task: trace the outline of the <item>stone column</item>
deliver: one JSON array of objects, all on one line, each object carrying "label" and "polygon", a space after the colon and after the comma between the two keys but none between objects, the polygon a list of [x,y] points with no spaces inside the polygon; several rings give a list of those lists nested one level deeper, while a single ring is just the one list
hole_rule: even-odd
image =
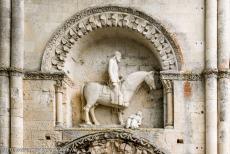
[{"label": "stone column", "polygon": [[24,62],[24,0],[11,0],[12,9],[11,18],[12,22],[11,23],[12,28],[11,31],[11,63],[10,84],[10,98],[11,104],[10,102],[11,114],[11,147],[14,148],[19,148],[23,147],[23,74],[22,74]]},{"label": "stone column", "polygon": [[0,3],[0,153],[9,153],[7,152],[1,151],[2,148],[9,148],[10,127],[10,119],[9,110],[10,106],[9,95],[9,81],[8,70],[10,66],[10,29],[11,9],[11,4],[9,0],[1,0]]},{"label": "stone column", "polygon": [[205,100],[206,118],[205,116],[206,121],[205,125],[206,131],[206,153],[215,154],[217,154],[217,70],[212,70],[208,71],[208,69],[205,73]]},{"label": "stone column", "polygon": [[63,125],[63,104],[62,106],[63,100],[63,92],[62,81],[57,81],[56,85],[55,86],[56,107],[56,126],[58,127],[62,127]]},{"label": "stone column", "polygon": [[205,33],[206,42],[205,55],[205,72],[204,70],[205,78],[205,103],[206,113],[205,117],[206,121],[205,125],[206,133],[206,153],[209,154],[217,154],[217,0],[206,0],[206,16],[205,20],[206,25],[205,28],[206,32]]},{"label": "stone column", "polygon": [[164,90],[166,97],[166,122],[165,127],[168,128],[173,128],[174,124],[174,111],[173,107],[174,109],[173,100],[173,84],[172,80],[168,80],[164,79],[162,81],[164,89]]},{"label": "stone column", "polygon": [[230,6],[230,0],[218,0],[218,69],[219,73],[218,86],[218,110],[219,108],[218,114],[219,112],[218,119],[218,154],[230,154],[230,143],[229,124],[230,114],[229,85],[229,81],[228,77],[229,67],[230,37],[230,17],[229,19],[230,14],[229,10]]}]

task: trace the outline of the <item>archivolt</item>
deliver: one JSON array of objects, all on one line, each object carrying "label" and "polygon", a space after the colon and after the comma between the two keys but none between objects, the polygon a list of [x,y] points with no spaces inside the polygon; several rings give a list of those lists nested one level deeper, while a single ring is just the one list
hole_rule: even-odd
[{"label": "archivolt", "polygon": [[94,134],[90,134],[79,138],[69,142],[63,143],[57,143],[57,148],[59,149],[59,153],[67,154],[70,153],[95,153],[99,154],[106,153],[138,153],[165,154],[165,152],[164,152],[157,147],[149,143],[148,140],[142,138],[138,138],[136,137],[132,134],[127,132],[119,131],[110,131],[108,132],[99,132]]},{"label": "archivolt", "polygon": [[144,36],[151,43],[158,53],[157,54],[162,64],[162,70],[180,70],[182,59],[179,49],[179,47],[171,36],[161,24],[149,16],[141,12],[134,9],[115,6],[107,6],[101,7],[87,9],[77,13],[69,19],[57,30],[48,43],[45,49],[42,61],[41,70],[46,72],[55,71],[62,71],[64,66],[65,60],[68,53],[76,41],[77,41],[82,37],[90,32],[100,28],[113,27],[128,28],[138,32]]}]

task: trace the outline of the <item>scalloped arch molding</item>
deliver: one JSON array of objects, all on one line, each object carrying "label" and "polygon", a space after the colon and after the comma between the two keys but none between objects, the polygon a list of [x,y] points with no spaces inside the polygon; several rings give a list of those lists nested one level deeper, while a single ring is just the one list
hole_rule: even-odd
[{"label": "scalloped arch molding", "polygon": [[[85,136],[83,136],[72,141],[63,143],[57,143],[57,147],[62,151],[63,149],[63,153],[104,153],[115,152],[113,151],[107,151],[115,148],[119,149],[119,152],[126,153],[141,153],[162,154],[166,154],[165,149],[160,149],[156,146],[152,144],[147,140],[143,138],[137,137],[135,136],[131,133],[123,131],[108,131],[104,132],[98,132],[93,134],[89,134]],[[109,148],[109,145],[115,146],[113,148]]]},{"label": "scalloped arch molding", "polygon": [[97,29],[102,28],[111,27],[115,27],[126,28],[131,29],[141,34],[146,40],[150,41],[151,45],[156,49],[158,57],[161,62],[162,70],[173,70],[178,71],[181,69],[182,57],[179,46],[174,39],[166,29],[158,22],[154,19],[144,13],[131,8],[120,7],[116,6],[106,6],[102,7],[96,7],[87,9],[79,12],[74,15],[69,19],[56,31],[47,44],[44,51],[41,67],[41,71],[46,72],[52,72],[63,71],[65,60],[72,47],[80,38]]}]

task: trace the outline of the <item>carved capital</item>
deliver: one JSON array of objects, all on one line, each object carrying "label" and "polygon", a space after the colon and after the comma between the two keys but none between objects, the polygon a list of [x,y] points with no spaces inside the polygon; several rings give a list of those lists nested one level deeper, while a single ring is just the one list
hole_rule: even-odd
[{"label": "carved capital", "polygon": [[25,72],[24,75],[24,80],[55,80],[53,81],[63,80],[63,82],[65,82],[68,86],[73,87],[75,86],[74,82],[63,72],[48,73],[37,71],[39,72],[32,72],[28,71],[30,72]]},{"label": "carved capital", "polygon": [[55,86],[55,91],[58,93],[63,93],[65,88],[63,81],[64,80],[57,80]]},{"label": "carved capital", "polygon": [[164,89],[166,93],[172,93],[173,91],[173,81],[171,80],[161,79]]}]

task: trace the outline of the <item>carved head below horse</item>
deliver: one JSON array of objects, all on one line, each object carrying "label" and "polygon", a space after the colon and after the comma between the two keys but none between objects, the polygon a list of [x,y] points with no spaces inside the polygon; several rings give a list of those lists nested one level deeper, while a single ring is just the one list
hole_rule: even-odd
[{"label": "carved head below horse", "polygon": [[[123,99],[122,97],[123,102],[120,104],[116,104],[112,103],[112,99],[111,97],[113,93],[113,92],[110,87],[101,84],[96,82],[91,82],[87,83],[83,86],[81,96],[83,104],[85,105],[83,109],[84,109],[84,119],[86,124],[91,124],[89,116],[90,113],[93,122],[95,125],[99,125],[99,123],[96,118],[94,112],[95,106],[99,104],[106,106],[108,106],[119,109],[123,109],[129,106],[130,102],[131,99],[137,90],[141,85],[141,83],[145,82],[149,87],[151,89],[156,89],[155,81],[154,76],[154,71],[149,72],[143,71],[137,71],[139,72],[135,72],[128,75],[121,84],[121,88],[120,90],[122,94]],[[123,119],[122,121],[121,113],[119,113],[119,118],[120,124],[123,124]]]}]

